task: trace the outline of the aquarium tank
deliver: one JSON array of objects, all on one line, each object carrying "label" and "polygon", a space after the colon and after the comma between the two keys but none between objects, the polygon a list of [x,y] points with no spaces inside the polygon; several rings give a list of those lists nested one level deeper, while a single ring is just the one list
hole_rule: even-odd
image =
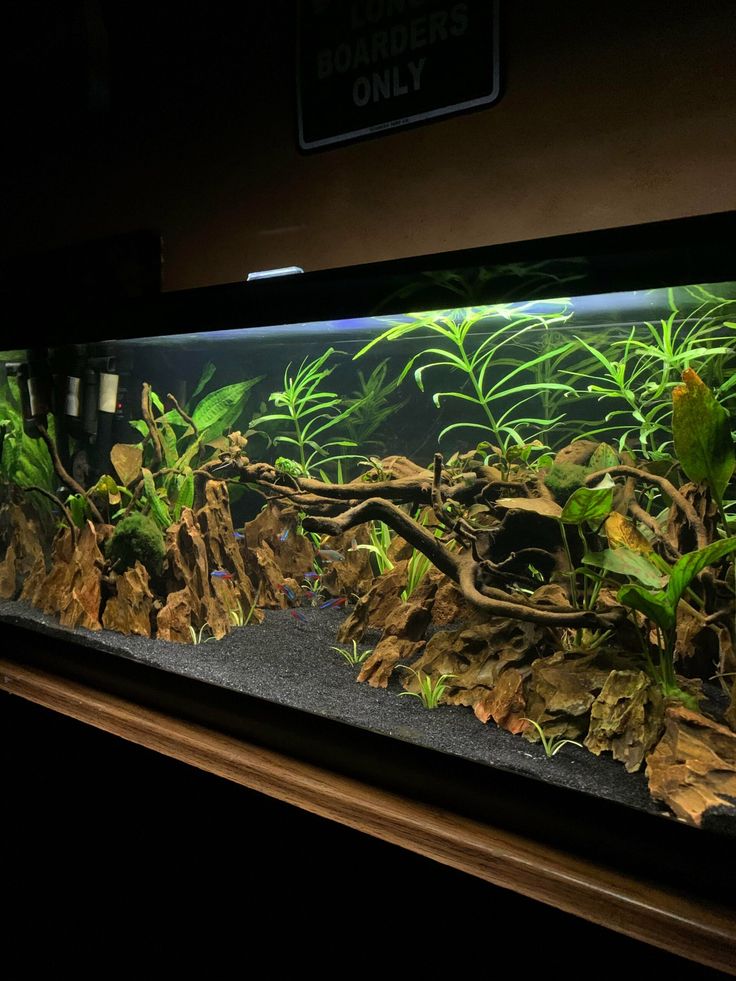
[{"label": "aquarium tank", "polygon": [[251,311],[247,327],[219,320],[208,329],[205,301],[188,330],[186,295],[175,328],[156,333],[154,316],[98,338],[4,352],[0,394],[1,474],[0,619],[96,648],[105,656],[132,659],[474,761],[567,785],[700,826],[710,812],[736,814],[735,557],[736,280],[663,282],[617,272],[615,290],[592,276],[581,258],[562,263],[499,264],[433,272],[389,291],[355,316],[279,322]]}]

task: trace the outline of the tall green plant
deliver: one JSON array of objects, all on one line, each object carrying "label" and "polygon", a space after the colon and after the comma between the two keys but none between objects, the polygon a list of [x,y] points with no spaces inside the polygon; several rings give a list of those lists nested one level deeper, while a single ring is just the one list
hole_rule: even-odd
[{"label": "tall green plant", "polygon": [[[490,435],[496,447],[502,465],[506,466],[509,447],[529,442],[538,432],[559,420],[522,415],[520,408],[550,390],[573,392],[571,385],[556,381],[542,381],[534,377],[534,370],[544,362],[558,357],[573,346],[571,341],[547,350],[530,359],[513,355],[513,345],[527,333],[542,325],[565,321],[566,314],[531,313],[532,303],[524,305],[465,308],[451,311],[413,314],[408,322],[395,323],[359,351],[354,358],[360,357],[379,343],[396,341],[416,333],[438,339],[439,345],[425,347],[406,362],[399,377],[401,382],[412,370],[417,387],[424,392],[424,373],[443,367],[460,374],[464,382],[463,389],[433,392],[433,402],[438,408],[445,398],[472,404],[481,417],[466,419],[447,425],[440,434],[440,440],[455,430],[472,428]],[[531,436],[531,427],[537,427]]]},{"label": "tall green plant", "polygon": [[279,411],[262,415],[253,420],[252,426],[274,423],[284,424],[288,432],[281,432],[273,438],[274,444],[293,446],[297,464],[303,475],[309,475],[314,468],[346,457],[344,453],[330,454],[329,450],[356,447],[355,440],[339,435],[331,440],[328,436],[340,427],[344,430],[347,421],[358,409],[361,404],[359,398],[345,408],[340,408],[344,403],[337,392],[327,390],[323,384],[335,368],[327,364],[336,352],[331,346],[320,356],[312,360],[304,359],[294,373],[290,362],[284,372],[282,389],[271,393],[269,399]]}]

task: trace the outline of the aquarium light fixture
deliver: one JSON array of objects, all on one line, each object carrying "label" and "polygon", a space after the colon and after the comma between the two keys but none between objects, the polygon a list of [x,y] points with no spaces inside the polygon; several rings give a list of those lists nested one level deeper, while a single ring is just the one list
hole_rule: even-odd
[{"label": "aquarium light fixture", "polygon": [[289,266],[285,267],[249,272],[246,280],[247,282],[284,276],[298,274],[304,272],[303,268],[296,266]]}]

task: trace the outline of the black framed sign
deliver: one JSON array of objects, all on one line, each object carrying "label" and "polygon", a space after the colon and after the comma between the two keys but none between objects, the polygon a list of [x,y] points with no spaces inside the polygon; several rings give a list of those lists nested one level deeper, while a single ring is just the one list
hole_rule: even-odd
[{"label": "black framed sign", "polygon": [[297,67],[299,143],[302,149],[312,150],[494,103],[500,94],[499,35],[499,0],[300,0]]}]

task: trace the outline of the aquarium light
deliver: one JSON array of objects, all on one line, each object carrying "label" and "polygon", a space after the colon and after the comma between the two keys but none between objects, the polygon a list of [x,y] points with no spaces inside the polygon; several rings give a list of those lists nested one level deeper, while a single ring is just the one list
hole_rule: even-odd
[{"label": "aquarium light", "polygon": [[304,272],[303,268],[296,266],[289,266],[285,267],[249,272],[246,281],[248,282],[263,279],[267,279],[290,275],[298,274]]}]

